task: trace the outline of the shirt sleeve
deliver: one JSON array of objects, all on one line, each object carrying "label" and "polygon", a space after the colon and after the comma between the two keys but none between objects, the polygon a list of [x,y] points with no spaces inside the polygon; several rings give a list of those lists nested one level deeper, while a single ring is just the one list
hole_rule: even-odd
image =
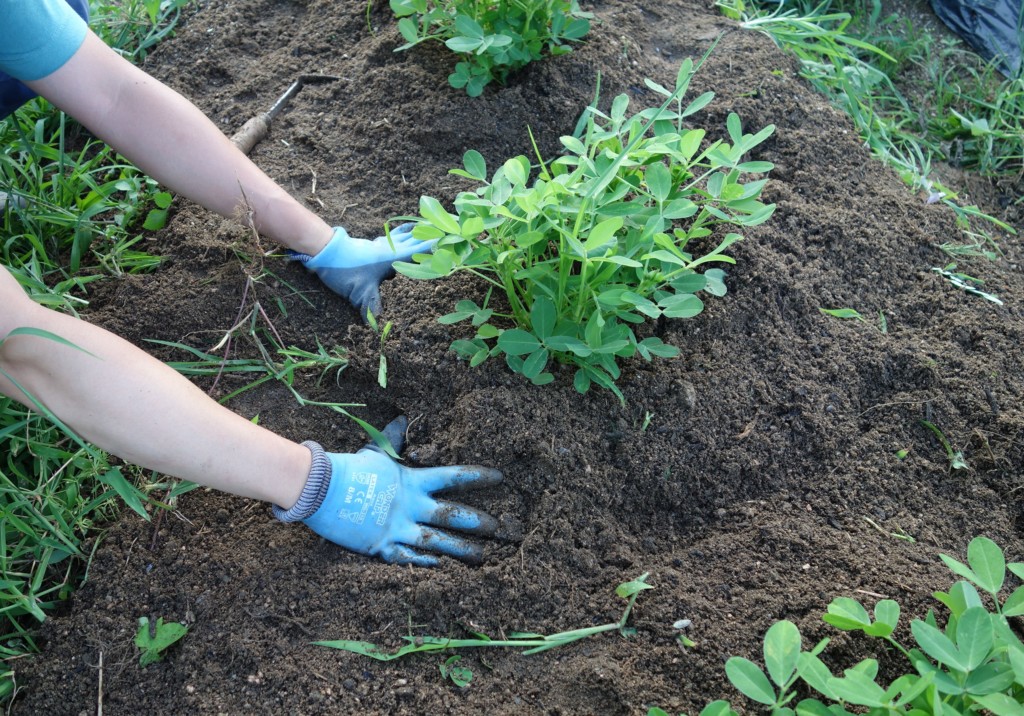
[{"label": "shirt sleeve", "polygon": [[33,81],[47,76],[65,64],[83,43],[87,30],[87,24],[65,0],[0,0],[0,71],[22,81]]}]

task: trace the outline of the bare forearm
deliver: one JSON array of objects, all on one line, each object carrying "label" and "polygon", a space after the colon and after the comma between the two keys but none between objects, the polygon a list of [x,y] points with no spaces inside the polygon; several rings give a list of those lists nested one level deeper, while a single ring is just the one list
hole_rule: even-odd
[{"label": "bare forearm", "polygon": [[225,217],[251,209],[259,232],[295,250],[314,255],[325,246],[333,231],[325,222],[295,200],[246,157],[199,109],[180,95],[121,58],[90,32],[81,48],[64,66],[49,76],[31,84],[32,88],[59,106],[161,183]]},{"label": "bare forearm", "polygon": [[297,499],[310,467],[309,450],[256,425],[216,403],[182,376],[131,344],[96,326],[37,306],[25,319],[30,326],[56,334],[76,345],[75,349],[35,335],[14,335],[0,344],[0,366],[17,384],[0,375],[0,391],[31,406],[31,395],[87,440],[129,462],[215,488],[289,507]]}]

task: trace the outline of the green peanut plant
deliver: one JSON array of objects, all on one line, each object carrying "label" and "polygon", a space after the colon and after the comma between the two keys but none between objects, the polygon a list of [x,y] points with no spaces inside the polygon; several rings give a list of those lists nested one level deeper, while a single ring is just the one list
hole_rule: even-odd
[{"label": "green peanut plant", "polygon": [[[764,637],[765,669],[742,657],[731,657],[724,666],[729,680],[743,695],[763,708],[750,708],[748,712],[766,711],[778,716],[851,716],[855,713],[871,716],[969,716],[986,711],[998,716],[1016,716],[1024,711],[1024,644],[1008,620],[1024,615],[1024,562],[1006,562],[1002,549],[988,537],[974,537],[967,549],[968,565],[942,553],[941,560],[960,578],[948,591],[933,594],[950,612],[943,628],[930,609],[924,620],[912,620],[909,631],[917,646],[906,647],[893,637],[900,618],[900,606],[890,598],[878,601],[871,614],[856,600],[844,596],[833,600],[822,620],[838,629],[881,639],[901,655],[909,668],[887,684],[880,680],[879,662],[868,657],[836,677],[819,656],[830,641],[826,637],[809,651],[803,651],[801,636],[795,624],[785,620],[773,624]],[[728,701],[718,699],[704,708],[700,716],[738,716]],[[1009,573],[1019,585],[1004,599],[1000,598]],[[652,707],[647,716],[667,716],[663,710]],[[798,691],[809,695],[794,704]]]},{"label": "green peanut plant", "polygon": [[[638,355],[645,359],[677,356],[680,350],[655,336],[640,337],[639,326],[649,319],[694,317],[705,308],[700,294],[722,296],[726,294],[725,271],[704,264],[736,263],[725,251],[743,237],[722,227],[758,225],[770,218],[775,207],[758,201],[773,164],[744,158],[774,132],[773,124],[747,135],[736,113],[727,115],[728,140],[705,141],[705,130],[686,127],[684,120],[707,105],[715,95],[708,91],[684,105],[683,98],[697,69],[689,58],[680,67],[673,91],[647,79],[648,87],[665,97],[663,104],[628,115],[629,99],[624,93],[615,98],[607,114],[598,109],[597,100],[583,112],[573,135],[560,138],[565,153],[534,168],[524,155],[507,160],[489,179],[484,158],[473,149],[464,153],[463,167],[450,172],[480,183],[476,189],[458,194],[453,215],[435,198],[422,196],[418,215],[399,219],[414,222],[413,236],[438,240],[433,253],[395,264],[396,271],[416,279],[437,279],[464,270],[492,284],[481,306],[469,299],[458,301],[453,312],[438,319],[445,325],[470,321],[476,334],[453,342],[451,348],[473,366],[502,353],[509,367],[539,386],[552,381],[551,361],[575,366],[574,387],[583,394],[595,383],[625,400],[615,381],[621,376],[618,361]],[[495,288],[503,300],[490,301]]]},{"label": "green peanut plant", "polygon": [[441,40],[451,50],[463,58],[448,79],[452,87],[465,90],[470,97],[478,97],[491,81],[505,82],[509,74],[548,54],[554,56],[571,52],[570,42],[581,40],[589,31],[591,14],[581,11],[576,0],[415,0],[390,0],[390,8],[399,19],[398,28],[406,42],[394,51],[403,51],[427,40]]}]

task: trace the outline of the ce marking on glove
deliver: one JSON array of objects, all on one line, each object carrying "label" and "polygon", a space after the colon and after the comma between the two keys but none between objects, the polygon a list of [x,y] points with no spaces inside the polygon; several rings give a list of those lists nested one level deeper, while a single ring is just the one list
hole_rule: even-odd
[{"label": "ce marking on glove", "polygon": [[[367,513],[374,500],[378,475],[371,472],[358,472],[353,474],[352,479],[354,484],[349,486],[344,497],[343,504],[350,509],[341,509],[338,514],[339,518],[348,520],[356,524],[363,524]],[[357,489],[358,486],[365,486],[365,489]]]}]

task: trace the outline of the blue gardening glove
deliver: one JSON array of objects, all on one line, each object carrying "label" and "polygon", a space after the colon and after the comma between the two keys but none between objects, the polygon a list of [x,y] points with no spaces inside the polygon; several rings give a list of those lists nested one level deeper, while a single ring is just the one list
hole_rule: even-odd
[{"label": "blue gardening glove", "polygon": [[[435,566],[441,561],[434,554],[422,554],[413,548],[425,549],[477,564],[482,560],[482,546],[439,529],[443,527],[481,536],[494,536],[498,525],[493,517],[476,509],[432,497],[433,493],[446,489],[488,487],[500,483],[503,476],[498,470],[476,466],[408,468],[394,461],[375,445],[371,444],[354,454],[325,453],[317,443],[306,442],[314,457],[309,478],[296,505],[286,511],[275,505],[273,514],[282,521],[302,521],[319,535],[349,550],[379,557],[389,563]],[[391,422],[383,432],[397,452],[401,450],[408,421],[404,416]]]},{"label": "blue gardening glove", "polygon": [[336,293],[347,299],[358,308],[363,319],[367,321],[367,310],[377,317],[381,309],[379,290],[380,282],[395,275],[393,262],[409,260],[414,254],[430,252],[437,240],[422,241],[412,237],[413,224],[408,222],[390,232],[391,243],[385,235],[372,240],[357,239],[350,237],[344,228],[338,227],[328,245],[314,256],[297,252],[289,252],[289,257],[302,263]]}]

